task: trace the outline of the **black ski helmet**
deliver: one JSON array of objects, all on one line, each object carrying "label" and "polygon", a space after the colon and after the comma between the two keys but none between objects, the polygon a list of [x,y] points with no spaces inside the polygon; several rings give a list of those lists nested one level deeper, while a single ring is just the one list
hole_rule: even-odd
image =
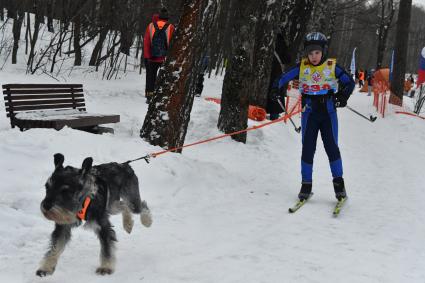
[{"label": "black ski helmet", "polygon": [[311,51],[314,50],[321,50],[322,52],[322,58],[321,62],[322,62],[327,59],[328,42],[327,37],[323,34],[319,32],[311,32],[306,35],[304,41],[304,49],[307,54]]}]

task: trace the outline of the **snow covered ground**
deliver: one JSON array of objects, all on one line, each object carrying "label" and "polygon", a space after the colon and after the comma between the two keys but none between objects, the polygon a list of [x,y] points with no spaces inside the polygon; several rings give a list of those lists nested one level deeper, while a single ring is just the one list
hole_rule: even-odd
[{"label": "snow covered ground", "polygon": [[[289,124],[278,123],[249,133],[246,146],[228,138],[186,149],[180,154],[166,154],[152,160],[150,165],[141,160],[132,164],[140,180],[142,198],[147,201],[152,211],[154,224],[148,229],[137,223],[130,236],[123,230],[120,216],[111,217],[118,235],[116,272],[104,277],[94,274],[99,261],[99,243],[93,232],[79,228],[74,230],[73,239],[63,254],[53,275],[42,279],[34,276],[48,243],[53,224],[41,216],[39,205],[44,195],[44,183],[53,170],[53,154],[60,152],[65,155],[65,164],[79,167],[86,156],[93,156],[95,164],[115,161],[121,162],[162,150],[148,144],[138,137],[147,107],[144,101],[144,77],[131,73],[121,80],[113,81],[96,80],[92,75],[70,77],[67,82],[84,83],[88,112],[121,114],[121,122],[112,126],[116,134],[95,135],[66,128],[62,130],[35,129],[24,132],[10,128],[4,107],[0,107],[0,282],[121,282],[188,283],[309,282],[386,282],[425,282],[425,233],[423,201],[424,188],[423,169],[425,157],[425,121],[414,117],[395,115],[370,123],[346,109],[339,110],[340,126],[340,144],[349,199],[339,218],[332,218],[331,213],[335,201],[327,157],[319,139],[314,168],[314,196],[308,204],[295,214],[288,214],[287,209],[294,204],[300,185],[300,137]],[[213,77],[206,81],[203,97],[195,99],[186,144],[221,134],[216,127],[220,105],[203,100],[205,96],[220,97],[222,79]],[[46,77],[18,75],[19,70],[9,68],[0,73],[0,84],[19,82],[56,82]],[[372,114],[371,97],[355,92],[348,104],[365,114]]]}]

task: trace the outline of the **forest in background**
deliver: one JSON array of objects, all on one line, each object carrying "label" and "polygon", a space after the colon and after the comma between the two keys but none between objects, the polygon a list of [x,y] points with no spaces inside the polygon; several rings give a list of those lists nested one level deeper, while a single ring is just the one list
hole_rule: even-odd
[{"label": "forest in background", "polygon": [[[0,19],[1,23],[0,52],[0,68],[10,60],[13,64],[26,62],[28,74],[43,73],[55,78],[73,71],[75,66],[93,66],[90,71],[101,71],[106,79],[117,78],[118,73],[131,69],[141,71],[143,67],[143,37],[147,24],[152,20],[152,14],[164,7],[168,9],[171,23],[176,24],[176,31],[173,37],[166,61],[160,70],[156,84],[154,99],[151,103],[141,132],[141,136],[151,144],[169,148],[183,146],[193,102],[195,85],[204,57],[209,57],[208,71],[222,72],[226,68],[222,90],[221,109],[217,127],[222,131],[228,133],[247,128],[247,111],[249,104],[265,107],[269,91],[276,40],[280,34],[282,51],[285,55],[282,70],[295,65],[302,56],[303,40],[306,33],[312,31],[320,31],[328,36],[331,57],[336,57],[339,64],[349,69],[353,49],[357,47],[356,60],[358,69],[376,69],[389,66],[391,53],[398,45],[401,56],[395,56],[393,93],[399,98],[394,104],[402,104],[402,88],[405,72],[416,72],[420,53],[425,41],[425,10],[412,5],[412,0],[283,0],[279,1],[261,0],[180,0],[173,1],[125,0],[0,0]],[[231,138],[242,142],[246,142],[246,132]],[[5,32],[8,27],[13,32]],[[65,69],[69,64],[74,67]],[[17,52],[24,48],[25,52]]]},{"label": "forest in background", "polygon": [[[154,13],[164,6],[168,8],[171,22],[176,25],[182,13],[182,0],[169,1],[127,0],[17,0],[0,0],[0,21],[17,21],[17,25],[22,24],[27,27],[27,34],[20,34],[20,40],[31,41],[34,46],[41,29],[47,29],[58,42],[67,40],[71,42],[73,34],[79,38],[80,49],[91,41],[97,48],[80,56],[87,56],[86,60],[88,65],[99,65],[118,50],[126,54],[140,58],[142,56],[143,34]],[[358,67],[368,69],[389,66],[391,52],[395,44],[395,25],[397,18],[398,1],[390,0],[357,1],[334,0],[287,0],[282,2],[284,6],[280,15],[271,26],[285,31],[289,36],[285,38],[292,61],[297,60],[302,41],[295,37],[300,33],[304,34],[308,31],[318,30],[330,37],[330,56],[336,57],[341,65],[349,67],[353,49],[357,47],[356,58]],[[203,53],[208,54],[212,59],[211,70],[223,64],[222,59],[228,58],[231,51],[230,43],[232,22],[237,21],[233,16],[237,1],[219,1],[216,10],[216,21],[209,34],[201,35],[207,38],[208,43]],[[415,73],[418,65],[418,56],[425,42],[425,9],[413,5],[410,26],[406,72]],[[76,65],[80,63],[78,48],[71,48],[66,55],[76,58]],[[99,56],[99,48],[108,38],[114,42],[108,42],[106,53]],[[6,42],[11,40],[2,36],[0,53],[7,50]],[[245,5],[255,5],[255,1],[244,1]],[[29,18],[28,13],[35,15],[34,19]],[[64,47],[64,43],[55,45]],[[31,47],[31,43],[24,43]],[[1,28],[6,27],[2,23]]]}]

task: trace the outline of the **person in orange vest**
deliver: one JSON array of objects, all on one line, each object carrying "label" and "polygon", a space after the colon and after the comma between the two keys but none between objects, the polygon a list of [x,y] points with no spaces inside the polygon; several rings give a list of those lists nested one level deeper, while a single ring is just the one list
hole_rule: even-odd
[{"label": "person in orange vest", "polygon": [[169,17],[167,8],[162,8],[159,14],[154,14],[152,18],[152,22],[148,25],[144,37],[144,54],[146,70],[146,80],[145,95],[147,99],[147,103],[149,103],[153,95],[156,80],[159,69],[165,60],[170,44],[173,33],[175,29],[174,25],[168,22]]},{"label": "person in orange vest", "polygon": [[365,74],[363,70],[360,70],[359,75],[359,87],[362,88],[364,84],[365,76]]}]

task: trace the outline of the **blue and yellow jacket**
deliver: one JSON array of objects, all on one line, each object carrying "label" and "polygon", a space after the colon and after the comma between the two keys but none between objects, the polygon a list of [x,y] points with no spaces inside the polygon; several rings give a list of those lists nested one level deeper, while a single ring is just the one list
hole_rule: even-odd
[{"label": "blue and yellow jacket", "polygon": [[[299,86],[301,94],[313,96],[327,95],[331,89],[333,92],[348,98],[355,88],[355,83],[351,76],[340,66],[336,64],[334,59],[328,59],[318,66],[309,65],[308,60],[303,58],[302,62],[281,76],[278,82],[278,87],[281,88],[287,85],[292,80],[301,80]],[[316,79],[318,85],[313,85]],[[315,76],[316,72],[318,76]]]}]

